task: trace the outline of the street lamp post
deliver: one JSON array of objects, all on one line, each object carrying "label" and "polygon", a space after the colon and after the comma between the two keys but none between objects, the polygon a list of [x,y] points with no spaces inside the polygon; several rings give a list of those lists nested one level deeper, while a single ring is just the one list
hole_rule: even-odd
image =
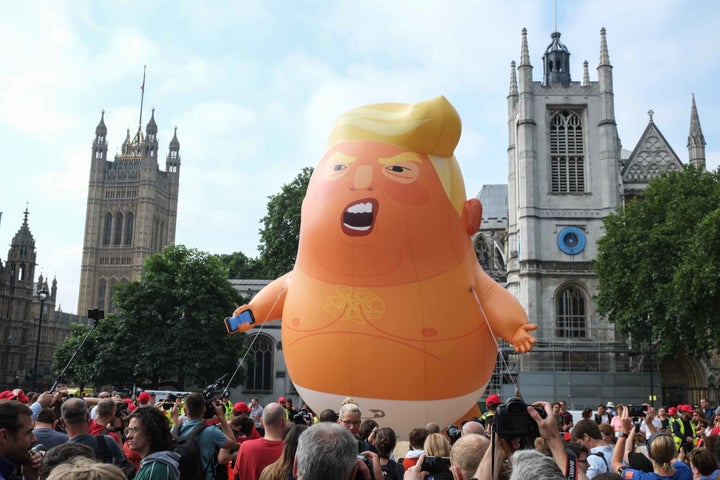
[{"label": "street lamp post", "polygon": [[649,398],[651,406],[654,407],[655,400],[654,387],[654,367],[653,362],[652,335],[653,331],[651,319],[651,316],[648,312],[646,319],[646,323],[648,330],[649,334],[648,347],[648,354],[650,365],[650,393]]},{"label": "street lamp post", "polygon": [[37,381],[37,376],[40,344],[42,324],[44,304],[48,297],[49,291],[48,293],[47,285],[44,283],[39,286],[38,297],[40,301],[40,310],[38,328],[36,342],[36,348],[34,364],[33,377],[33,386],[36,390],[38,388]]}]

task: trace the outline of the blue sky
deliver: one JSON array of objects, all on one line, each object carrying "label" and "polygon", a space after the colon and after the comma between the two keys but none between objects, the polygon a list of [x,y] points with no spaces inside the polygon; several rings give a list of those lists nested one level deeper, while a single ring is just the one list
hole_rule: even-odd
[{"label": "blue sky", "polygon": [[[268,198],[321,156],[331,124],[344,110],[364,104],[387,101],[414,102],[444,94],[455,106],[463,120],[463,134],[456,153],[464,173],[468,195],[475,195],[483,184],[507,183],[507,101],[511,60],[519,60],[522,27],[527,28],[535,81],[542,76],[541,58],[555,25],[552,0],[469,0],[239,1],[49,1],[8,3],[0,17],[0,143],[3,153],[0,163],[0,258],[4,263],[10,243],[21,224],[26,204],[38,254],[36,273],[58,278],[60,307],[67,312],[76,312],[91,144],[101,111],[105,110],[110,155],[117,153],[129,127],[134,133],[138,123],[143,65],[147,65],[143,129],[154,106],[162,157],[177,125],[182,161],[176,242],[212,253],[257,253],[258,231]],[[558,0],[557,27],[571,53],[571,74],[574,80],[582,79],[582,61],[589,60],[591,80],[596,81],[601,27],[606,28],[615,89],[615,111],[623,147],[632,150],[648,122],[648,110],[654,110],[654,120],[681,159],[686,162],[691,96],[694,92],[707,145],[708,169],[720,165],[720,61],[718,57],[720,10],[715,0]]]}]

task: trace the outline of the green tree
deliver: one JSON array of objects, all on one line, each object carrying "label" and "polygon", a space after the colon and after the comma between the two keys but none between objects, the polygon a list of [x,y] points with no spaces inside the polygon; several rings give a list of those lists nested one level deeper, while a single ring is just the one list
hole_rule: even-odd
[{"label": "green tree", "polygon": [[[620,333],[640,342],[649,340],[650,331],[660,359],[670,357],[681,348],[691,354],[702,354],[720,348],[720,332],[716,327],[720,302],[720,177],[718,171],[706,174],[688,166],[684,171],[670,173],[651,181],[644,193],[644,198],[632,201],[621,211],[605,219],[605,235],[599,240],[596,267],[599,276],[598,311],[615,323]],[[645,322],[649,315],[651,320],[651,330]]]},{"label": "green tree", "polygon": [[313,169],[305,166],[290,184],[283,185],[281,193],[270,196],[267,206],[267,214],[262,220],[263,227],[260,231],[261,241],[259,247],[260,255],[259,260],[261,265],[264,278],[276,278],[291,270],[294,266],[299,240],[301,207]]},{"label": "green tree", "polygon": [[[140,281],[119,285],[115,297],[116,313],[101,321],[96,333],[86,345],[83,365],[79,355],[71,374],[84,377],[101,384],[125,385],[138,384],[148,387],[156,387],[161,381],[182,390],[188,385],[203,387],[222,375],[234,371],[243,352],[243,335],[228,335],[222,321],[242,299],[228,282],[227,271],[217,257],[182,246],[170,245],[161,253],[150,256],[144,263]],[[65,355],[78,341],[79,335],[72,338],[58,351]],[[239,384],[244,376],[239,375],[234,378],[233,385]],[[63,362],[56,356],[56,366]]]},{"label": "green tree", "polygon": [[247,257],[243,252],[235,252],[230,254],[222,254],[218,255],[220,262],[227,268],[228,272],[229,278],[236,279],[245,278],[243,279],[263,278],[262,268],[259,259]]}]

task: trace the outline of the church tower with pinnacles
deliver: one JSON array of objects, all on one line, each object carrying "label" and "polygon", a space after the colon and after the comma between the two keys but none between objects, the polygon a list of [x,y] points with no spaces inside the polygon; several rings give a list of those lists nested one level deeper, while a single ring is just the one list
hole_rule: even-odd
[{"label": "church tower with pinnacles", "polygon": [[161,251],[167,245],[175,242],[180,166],[181,162],[176,127],[165,161],[165,170],[161,170],[158,163],[159,151],[158,129],[153,110],[143,135],[142,119],[134,136],[128,130],[120,152],[112,159],[108,159],[107,129],[103,113],[95,132],[92,148],[78,306],[78,312],[82,314],[95,307],[110,312],[114,309],[111,302],[116,283],[139,280],[143,262],[150,255]]}]

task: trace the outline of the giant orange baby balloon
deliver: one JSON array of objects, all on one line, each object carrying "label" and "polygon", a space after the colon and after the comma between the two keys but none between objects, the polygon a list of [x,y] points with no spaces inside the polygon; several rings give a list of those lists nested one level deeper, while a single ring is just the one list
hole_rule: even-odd
[{"label": "giant orange baby balloon", "polygon": [[346,396],[353,396],[366,416],[374,416],[381,425],[393,427],[401,435],[429,421],[446,425],[468,411],[480,398],[494,368],[497,352],[494,334],[510,342],[518,352],[530,351],[535,340],[529,332],[537,327],[529,324],[521,306],[507,291],[483,272],[476,258],[471,239],[481,223],[482,207],[478,199],[467,200],[461,172],[453,153],[462,129],[456,109],[443,97],[415,104],[384,103],[357,108],[344,114],[333,127],[326,151],[312,175],[302,207],[299,248],[294,269],[266,286],[249,304],[239,307],[226,322],[229,331],[245,331],[254,326],[248,319],[252,313],[257,324],[281,318],[284,353],[288,372],[300,395],[316,412],[326,408],[337,410]]}]

